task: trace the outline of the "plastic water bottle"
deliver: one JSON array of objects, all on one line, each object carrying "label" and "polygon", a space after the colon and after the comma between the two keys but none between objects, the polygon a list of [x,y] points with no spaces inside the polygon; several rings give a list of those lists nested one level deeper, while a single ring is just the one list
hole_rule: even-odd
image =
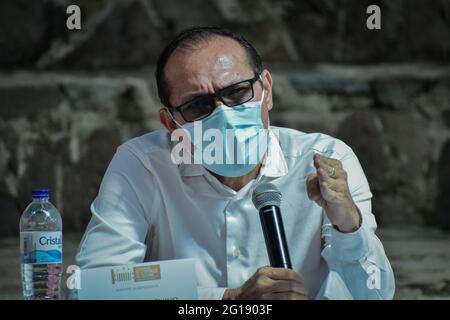
[{"label": "plastic water bottle", "polygon": [[62,270],[62,220],[59,212],[49,201],[49,191],[46,189],[36,189],[32,191],[32,201],[25,210],[20,219],[20,242],[21,264],[23,293],[24,299],[30,300],[51,299],[59,299],[60,295],[60,286]]}]

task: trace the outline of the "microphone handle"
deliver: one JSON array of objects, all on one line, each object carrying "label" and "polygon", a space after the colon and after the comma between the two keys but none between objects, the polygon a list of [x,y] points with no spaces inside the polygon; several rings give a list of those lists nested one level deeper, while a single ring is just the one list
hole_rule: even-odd
[{"label": "microphone handle", "polygon": [[270,262],[272,267],[279,267],[292,269],[292,266],[285,234],[281,213],[279,206],[268,205],[261,208],[259,212],[265,240]]}]

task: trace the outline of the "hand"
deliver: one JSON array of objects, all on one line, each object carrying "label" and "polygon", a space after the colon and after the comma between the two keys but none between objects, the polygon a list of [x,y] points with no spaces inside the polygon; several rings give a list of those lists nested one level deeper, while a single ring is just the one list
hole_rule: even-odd
[{"label": "hand", "polygon": [[253,300],[257,299],[268,300],[304,300],[308,299],[308,291],[304,285],[303,277],[298,273],[290,269],[280,268],[262,267],[257,270],[250,279],[247,280],[241,287],[233,289],[227,289],[224,294],[223,300],[245,300],[249,299]]},{"label": "hand", "polygon": [[307,187],[308,197],[322,207],[333,225],[341,232],[351,232],[357,230],[360,225],[360,217],[356,206],[349,191],[347,180],[347,174],[339,160],[322,156],[316,153],[313,159],[316,172],[308,175],[307,182]]}]

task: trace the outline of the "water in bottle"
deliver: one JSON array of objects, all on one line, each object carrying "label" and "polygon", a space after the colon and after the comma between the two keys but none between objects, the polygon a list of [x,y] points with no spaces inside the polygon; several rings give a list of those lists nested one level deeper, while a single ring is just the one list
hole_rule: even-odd
[{"label": "water in bottle", "polygon": [[20,243],[22,282],[24,299],[34,300],[43,299],[59,299],[60,295],[60,287],[62,268],[62,220],[59,212],[49,201],[49,191],[46,189],[36,189],[32,191],[32,201],[25,210],[20,219]]}]

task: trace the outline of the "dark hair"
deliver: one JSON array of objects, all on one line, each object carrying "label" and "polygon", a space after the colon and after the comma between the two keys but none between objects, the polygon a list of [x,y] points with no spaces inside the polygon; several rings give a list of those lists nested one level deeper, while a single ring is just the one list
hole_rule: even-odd
[{"label": "dark hair", "polygon": [[262,70],[262,65],[261,58],[255,48],[243,37],[223,28],[215,27],[193,27],[184,30],[177,35],[175,37],[163,50],[158,59],[157,64],[156,73],[155,73],[158,92],[159,97],[164,106],[170,106],[169,98],[170,92],[166,81],[164,77],[164,69],[170,57],[177,48],[196,49],[193,47],[214,37],[219,36],[230,38],[238,42],[245,50],[250,65],[255,73],[259,74]]}]

